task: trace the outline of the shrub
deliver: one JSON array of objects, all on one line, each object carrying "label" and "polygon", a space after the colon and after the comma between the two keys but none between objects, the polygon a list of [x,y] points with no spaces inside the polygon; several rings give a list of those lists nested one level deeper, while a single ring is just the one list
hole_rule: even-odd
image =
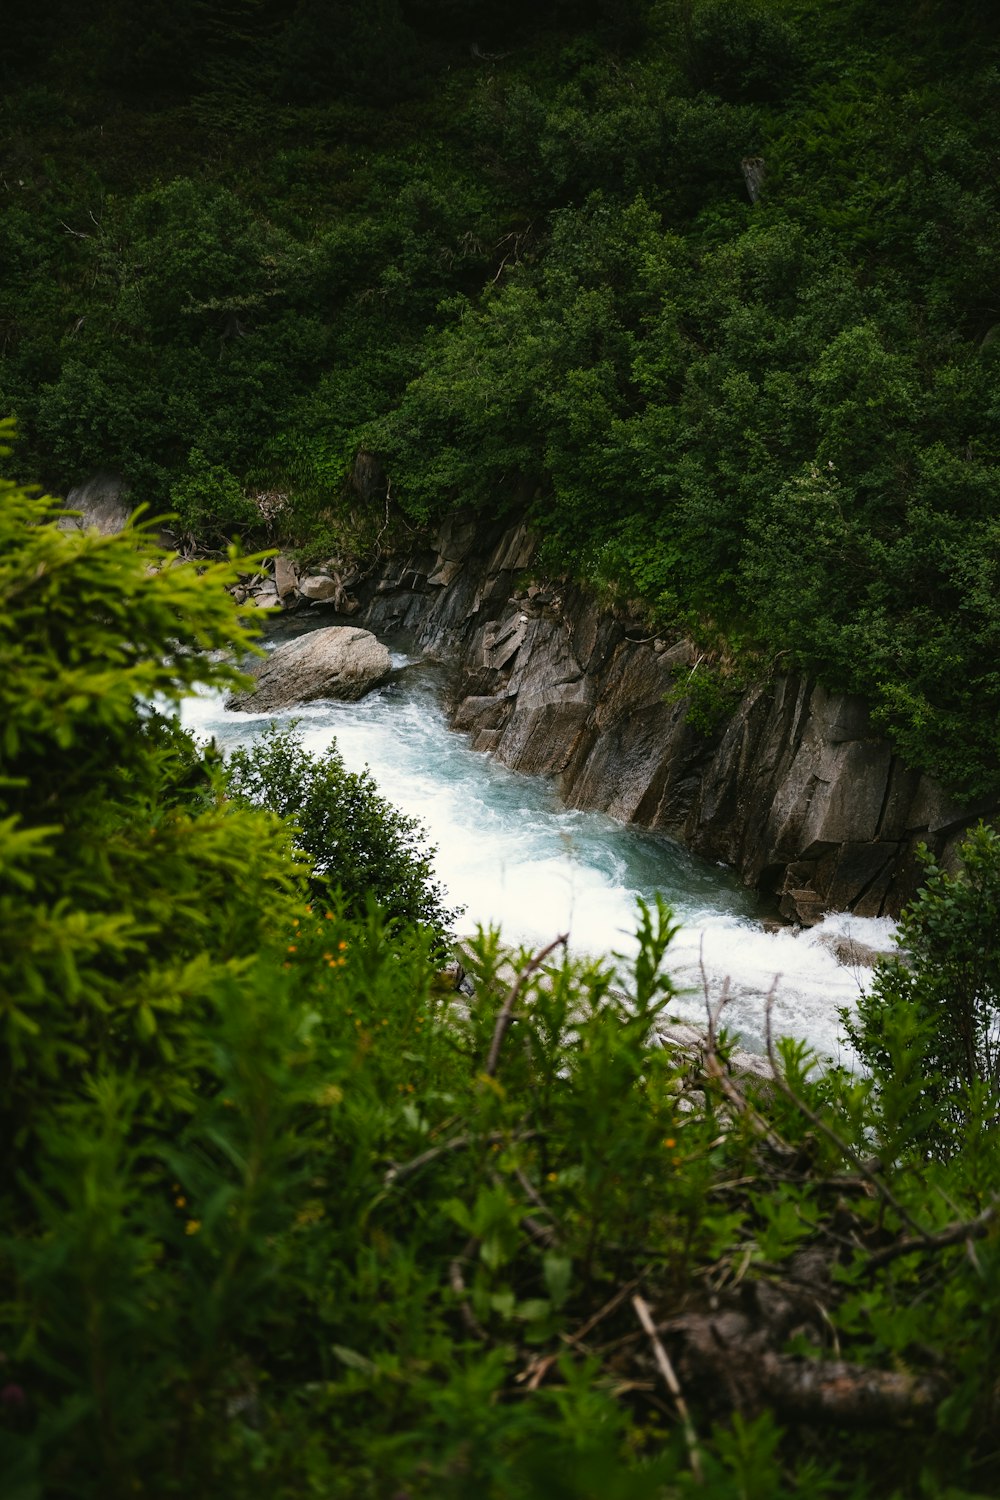
[{"label": "shrub", "polygon": [[250,747],[233,750],[227,767],[230,792],[250,806],[264,807],[295,824],[297,845],[311,859],[310,887],[316,903],[330,902],[335,892],[348,915],[361,916],[374,898],[391,924],[426,928],[437,946],[444,946],[459,911],[446,907],[446,894],[433,875],[433,849],[426,844],[426,831],[418,821],[401,813],[380,795],[368,768],[358,773],[348,772],[334,743],[320,756],[312,756],[299,745],[293,729],[274,726]]},{"label": "shrub", "polygon": [[954,1150],[971,1115],[982,1109],[995,1119],[1000,1098],[1000,834],[981,823],[960,846],[958,869],[953,873],[937,865],[924,848],[924,884],[901,918],[898,936],[900,957],[880,964],[870,990],[860,1000],[857,1018],[844,1017],[847,1033],[863,1060],[883,1077],[897,1065],[891,1048],[902,1024],[919,1047],[920,1127],[941,1149]]}]

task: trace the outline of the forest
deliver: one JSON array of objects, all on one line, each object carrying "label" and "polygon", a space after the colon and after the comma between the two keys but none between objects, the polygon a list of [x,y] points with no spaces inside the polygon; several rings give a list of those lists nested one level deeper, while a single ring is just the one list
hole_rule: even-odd
[{"label": "forest", "polygon": [[[799,1045],[770,1037],[771,1083],[738,1076],[722,1003],[688,1052],[660,1046],[674,919],[661,902],[637,910],[639,949],[624,991],[607,965],[567,957],[563,943],[510,955],[499,932],[482,932],[466,956],[474,997],[456,993],[445,966],[454,925],[422,832],[333,754],[315,759],[279,730],[229,760],[185,735],[173,711],[193,689],[233,686],[258,625],[227,590],[277,543],[306,558],[362,553],[381,521],[416,529],[458,506],[529,516],[544,536],[544,566],[695,640],[716,663],[719,692],[791,668],[864,695],[904,759],[968,799],[1000,791],[998,102],[1000,19],[984,0],[417,0],[8,0],[2,25],[0,191],[0,526],[0,1491],[7,1500],[190,1495],[452,1500],[767,1500],[783,1496],[986,1500],[1000,1489],[1000,1156],[1000,835],[972,828],[956,869],[934,866],[900,925],[900,946],[844,1028],[863,1067],[823,1067]],[[143,515],[116,537],[60,527],[58,497],[97,470],[124,474]],[[387,493],[367,500],[350,481],[357,452],[377,454]],[[182,553],[163,548],[156,518],[169,514]]]},{"label": "forest", "polygon": [[364,546],[365,520],[346,482],[359,447],[380,455],[396,512],[411,526],[457,505],[529,512],[546,536],[546,565],[642,606],[657,629],[693,634],[733,684],[796,668],[865,695],[902,756],[964,798],[994,798],[1000,787],[996,508],[1000,379],[996,125],[1000,96],[995,6],[987,0],[498,0],[157,0],[11,1],[5,20],[0,249],[0,410],[18,418],[21,474],[61,492],[99,468],[124,473],[139,500],[176,513],[200,541],[288,542],[320,556]]}]

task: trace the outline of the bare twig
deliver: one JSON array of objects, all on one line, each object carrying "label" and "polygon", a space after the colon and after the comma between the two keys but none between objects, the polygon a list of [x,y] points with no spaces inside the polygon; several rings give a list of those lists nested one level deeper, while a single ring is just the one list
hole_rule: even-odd
[{"label": "bare twig", "polygon": [[632,1305],[641,1324],[651,1343],[658,1367],[674,1400],[683,1425],[693,1475],[699,1483],[704,1483],[704,1478],[697,1435],[677,1377],[666,1351],[658,1336],[648,1305],[638,1293],[631,1297]]},{"label": "bare twig", "polygon": [[509,1140],[523,1141],[534,1138],[539,1132],[533,1131],[520,1132],[512,1138],[508,1132],[495,1131],[485,1135],[461,1135],[426,1150],[407,1162],[390,1166],[384,1175],[383,1182],[385,1186],[397,1184],[418,1172],[435,1159],[445,1154],[459,1151],[478,1144],[501,1144]]},{"label": "bare twig", "polygon": [[621,1287],[616,1292],[602,1307],[582,1324],[571,1336],[574,1341],[582,1341],[602,1321],[620,1306],[625,1299],[644,1279],[650,1269],[647,1265],[639,1274]]},{"label": "bare twig", "polygon": [[449,1267],[449,1284],[459,1302],[459,1309],[465,1326],[475,1337],[484,1342],[489,1342],[489,1336],[475,1315],[468,1300],[467,1290],[461,1268],[461,1261],[469,1259],[479,1242],[474,1235],[467,1242],[459,1256],[452,1258]]},{"label": "bare twig", "polygon": [[504,256],[504,257],[491,283],[495,285],[506,266],[509,260],[511,252]]},{"label": "bare twig", "polygon": [[381,540],[390,524],[391,480],[391,476],[386,480],[385,502],[384,521],[377,534],[373,545],[376,557],[382,557]]},{"label": "bare twig", "polygon": [[529,1366],[518,1374],[514,1379],[519,1383],[526,1383],[526,1389],[530,1391],[537,1390],[547,1373],[557,1361],[559,1356],[555,1354],[536,1357]]},{"label": "bare twig", "polygon": [[519,1226],[545,1250],[556,1242],[559,1236],[557,1228],[553,1225],[543,1223],[532,1215],[523,1215],[519,1221]]},{"label": "bare twig", "polygon": [[527,1197],[551,1222],[547,1227],[547,1231],[551,1239],[558,1238],[561,1232],[561,1225],[558,1215],[554,1212],[522,1168],[518,1165],[515,1169],[515,1174]]},{"label": "bare twig", "polygon": [[560,945],[565,946],[568,940],[568,933],[559,936],[534,956],[518,974],[506,997],[498,1015],[485,1068],[486,1076],[493,1077],[496,1073],[504,1037],[512,1021],[514,1007],[525,983],[529,977],[541,967],[547,957]]}]

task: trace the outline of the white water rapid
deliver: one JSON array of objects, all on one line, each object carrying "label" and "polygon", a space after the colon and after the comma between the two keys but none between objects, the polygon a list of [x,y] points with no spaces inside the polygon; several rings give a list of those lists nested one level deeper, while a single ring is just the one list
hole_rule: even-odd
[{"label": "white water rapid", "polygon": [[681,924],[669,967],[683,993],[669,1008],[674,1018],[703,1023],[705,1014],[702,966],[713,999],[728,978],[732,998],[723,1023],[752,1050],[763,1051],[765,997],[778,975],[774,1007],[774,1031],[804,1040],[822,1056],[849,1063],[851,1056],[839,1039],[838,1008],[853,1005],[870,971],[840,966],[823,940],[842,932],[869,946],[890,948],[892,923],[837,916],[804,933],[765,930],[757,903],[730,872],[691,855],[673,840],[620,824],[600,814],[567,810],[548,781],[515,773],[470,748],[465,737],[449,729],[441,706],[439,670],[394,652],[395,675],[388,684],[357,703],[319,702],[280,715],[229,712],[218,696],[193,698],[184,705],[183,721],[199,738],[214,737],[222,750],[250,742],[273,720],[297,719],[303,745],[315,754],[335,741],[349,770],[369,768],[384,796],[425,825],[437,850],[436,869],[452,904],[465,906],[458,930],[472,932],[477,925],[499,925],[508,943],[540,946],[568,928],[571,950],[597,956],[635,952],[636,899],[662,892]]}]

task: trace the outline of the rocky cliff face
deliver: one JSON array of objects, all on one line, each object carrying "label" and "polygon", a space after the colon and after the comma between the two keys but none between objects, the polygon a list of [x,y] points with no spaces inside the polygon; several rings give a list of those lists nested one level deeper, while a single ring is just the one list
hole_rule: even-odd
[{"label": "rocky cliff face", "polygon": [[685,703],[664,701],[692,654],[688,643],[650,639],[576,589],[524,583],[536,542],[525,526],[481,528],[470,514],[452,516],[429,545],[388,559],[379,574],[355,586],[352,617],[381,635],[403,632],[423,650],[454,665],[452,724],[512,769],[555,777],[567,803],[673,834],[695,851],[734,866],[746,882],[775,895],[783,917],[810,925],[832,910],[895,915],[918,886],[915,846],[923,840],[946,859],[970,821],[990,808],[960,808],[923,776],[906,768],[873,729],[863,702],[802,679],[783,678],[751,688],[719,732],[707,737],[685,722]]}]

